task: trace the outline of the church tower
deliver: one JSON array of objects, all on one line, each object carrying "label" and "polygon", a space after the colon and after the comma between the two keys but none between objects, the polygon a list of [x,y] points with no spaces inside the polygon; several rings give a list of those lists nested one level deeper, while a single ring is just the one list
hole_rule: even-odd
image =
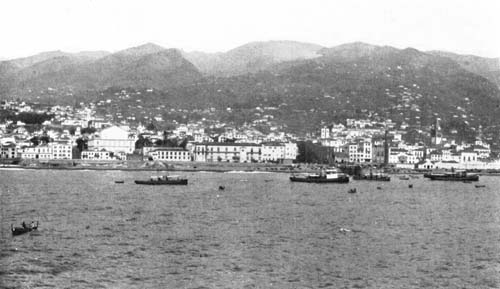
[{"label": "church tower", "polygon": [[439,122],[440,118],[436,118],[433,130],[432,131],[432,137],[431,139],[432,145],[440,145],[442,141],[442,133],[441,128]]}]

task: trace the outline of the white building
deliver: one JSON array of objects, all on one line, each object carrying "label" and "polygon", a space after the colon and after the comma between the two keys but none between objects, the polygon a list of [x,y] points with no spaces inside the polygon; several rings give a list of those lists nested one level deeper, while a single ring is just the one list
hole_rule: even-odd
[{"label": "white building", "polygon": [[443,155],[441,150],[434,150],[436,151],[432,151],[429,155],[430,160],[434,162],[442,161]]},{"label": "white building", "polygon": [[460,162],[464,164],[477,163],[478,161],[478,155],[476,152],[472,151],[461,151],[460,154]]},{"label": "white building", "polygon": [[72,159],[72,145],[67,143],[68,142],[52,142],[48,144],[48,146],[51,150],[52,154],[52,159]]},{"label": "white building", "polygon": [[265,162],[270,161],[276,161],[276,162],[284,158],[285,151],[285,147],[283,144],[279,143],[265,143],[263,144],[262,145],[262,151],[261,160]]},{"label": "white building", "polygon": [[261,145],[262,148],[261,161],[266,162],[266,161],[283,162],[290,162],[296,159],[298,152],[298,148],[296,144],[290,142],[288,143],[265,143]]},{"label": "white building", "polygon": [[192,160],[190,151],[182,148],[174,147],[153,147],[153,149],[147,151],[147,156],[155,160],[167,161],[176,162],[188,162]]},{"label": "white building", "polygon": [[0,144],[0,158],[5,159],[10,159],[18,157],[18,153],[16,145],[12,143],[13,144]]},{"label": "white building", "polygon": [[43,145],[35,146],[28,146],[23,148],[20,153],[20,157],[23,159],[38,159],[42,160],[63,159],[72,159],[72,145],[66,142],[52,142]]},{"label": "white building", "polygon": [[368,126],[372,125],[372,121],[368,119],[346,119],[346,121],[347,127],[364,128],[367,126]]},{"label": "white building", "polygon": [[325,139],[321,140],[321,145],[324,146],[329,147],[333,147],[334,152],[341,152],[345,149],[342,148],[349,142],[346,139],[342,138],[332,138],[328,139]]},{"label": "white building", "polygon": [[488,147],[480,145],[475,145],[471,147],[473,148],[473,149],[477,154],[479,159],[480,158],[485,159],[485,158],[489,158],[491,154],[491,149]]},{"label": "white building", "polygon": [[193,133],[194,142],[200,143],[205,142],[213,142],[213,139],[208,136],[208,135],[200,133],[195,133],[194,135]]},{"label": "white building", "polygon": [[260,144],[242,143],[218,143],[215,142],[211,143],[197,143],[193,144],[193,157],[195,161],[218,162],[257,162],[261,161],[262,148]]},{"label": "white building", "polygon": [[321,139],[326,139],[330,138],[330,128],[326,126],[322,128],[321,129]]},{"label": "white building", "polygon": [[32,159],[47,160],[52,159],[52,149],[47,145],[41,145],[39,146],[29,146],[24,148],[21,153],[21,158],[24,159]]},{"label": "white building", "polygon": [[109,151],[101,150],[103,151],[95,150],[86,150],[81,152],[81,159],[84,160],[111,160],[115,159],[114,153]]},{"label": "white building", "polygon": [[104,150],[117,153],[121,152],[126,153],[133,153],[135,146],[135,137],[129,135],[128,131],[116,126],[114,126],[101,130],[98,135],[88,142],[89,150]]},{"label": "white building", "polygon": [[284,155],[284,160],[292,160],[290,161],[296,160],[296,159],[298,155],[298,147],[296,143],[288,142],[289,143],[284,143],[285,148]]},{"label": "white building", "polygon": [[364,141],[360,141],[351,143],[345,145],[343,151],[347,153],[348,153],[350,162],[362,163],[367,163],[372,162],[372,145],[371,141],[366,140],[362,140]]},{"label": "white building", "polygon": [[394,164],[415,164],[419,162],[419,159],[413,154],[409,151],[405,149],[394,148],[390,148],[389,151],[389,160],[388,158],[389,163]]}]

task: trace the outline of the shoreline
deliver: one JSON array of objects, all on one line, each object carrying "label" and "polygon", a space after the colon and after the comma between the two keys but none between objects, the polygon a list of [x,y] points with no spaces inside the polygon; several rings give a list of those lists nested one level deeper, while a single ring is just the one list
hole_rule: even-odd
[{"label": "shoreline", "polygon": [[[191,162],[187,163],[170,163],[166,164],[157,162],[139,161],[105,162],[100,161],[94,162],[70,160],[72,161],[57,161],[45,162],[35,161],[23,162],[20,164],[4,164],[0,165],[0,169],[16,169],[39,170],[82,170],[105,171],[159,171],[198,172],[202,172],[225,173],[230,172],[253,173],[306,173],[317,172],[322,165],[316,164],[301,164],[291,165],[275,164],[253,163],[246,163],[242,164],[238,163],[195,163]],[[385,171],[386,174],[393,175],[419,175],[429,171],[391,168]],[[488,170],[469,170],[479,175],[500,176],[500,171]]]},{"label": "shoreline", "polygon": [[139,161],[105,162],[57,161],[44,162],[30,161],[17,164],[6,164],[0,165],[0,169],[17,169],[40,170],[89,170],[102,171],[106,170],[113,171],[169,171],[196,172],[218,172],[222,173],[231,172],[260,172],[264,173],[273,172],[285,173],[302,172],[309,172],[314,170],[294,167],[290,165],[263,164],[215,163],[170,163],[166,164],[157,162]]}]

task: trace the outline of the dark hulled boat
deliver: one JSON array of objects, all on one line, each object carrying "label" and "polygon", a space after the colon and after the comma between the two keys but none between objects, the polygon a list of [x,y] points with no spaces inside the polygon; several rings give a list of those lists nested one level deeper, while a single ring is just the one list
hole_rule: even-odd
[{"label": "dark hulled boat", "polygon": [[435,173],[427,174],[425,177],[429,178],[431,180],[454,181],[479,181],[479,176],[476,174],[470,174],[464,171],[459,171],[455,172]]},{"label": "dark hulled boat", "polygon": [[446,173],[442,172],[436,172],[434,173],[424,173],[423,176],[425,178],[429,178],[430,180],[431,176],[434,176],[443,175]]},{"label": "dark hulled boat", "polygon": [[337,170],[330,169],[321,172],[318,174],[295,174],[289,177],[292,182],[297,182],[318,183],[349,183],[349,176],[345,174],[340,172]]},{"label": "dark hulled boat", "polygon": [[357,175],[353,176],[353,179],[356,180],[360,180],[377,181],[390,181],[390,177],[388,175],[382,174],[371,174],[369,175]]},{"label": "dark hulled boat", "polygon": [[188,179],[177,176],[172,176],[174,175],[170,176],[153,176],[148,180],[135,180],[136,185],[137,184],[146,185],[187,185],[188,183]]}]

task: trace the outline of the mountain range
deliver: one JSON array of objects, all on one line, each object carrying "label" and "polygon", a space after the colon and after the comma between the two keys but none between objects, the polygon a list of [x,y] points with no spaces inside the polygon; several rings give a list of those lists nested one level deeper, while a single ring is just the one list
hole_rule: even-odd
[{"label": "mountain range", "polygon": [[71,95],[75,100],[113,88],[154,89],[158,91],[151,99],[143,100],[143,104],[154,106],[160,103],[167,103],[180,107],[231,107],[243,110],[261,106],[280,107],[277,119],[281,119],[294,128],[317,125],[320,120],[332,120],[338,117],[369,114],[393,119],[413,125],[429,125],[435,117],[439,117],[455,125],[477,125],[490,126],[500,123],[498,116],[500,104],[500,59],[489,58],[438,51],[423,52],[412,48],[400,49],[357,42],[345,44],[329,48],[314,44],[288,41],[250,42],[223,53],[186,52],[178,49],[167,49],[151,43],[112,53],[103,51],[72,53],[57,51],[43,53],[29,57],[0,62],[0,97],[44,97],[49,89],[52,101],[63,101]]},{"label": "mountain range", "polygon": [[[103,89],[114,86],[148,87],[163,88],[182,85],[196,81],[203,76],[229,77],[239,75],[250,74],[273,69],[280,64],[314,59],[324,57],[332,57],[350,59],[370,57],[374,59],[381,56],[380,53],[386,53],[389,58],[391,53],[397,53],[398,49],[386,46],[378,46],[361,43],[351,43],[329,48],[314,44],[291,41],[269,41],[267,42],[252,42],[222,53],[187,52],[177,49],[169,49],[150,43],[112,53],[104,51],[90,51],[75,53],[56,51],[45,52],[29,57],[0,61],[0,80],[2,80],[2,94],[24,88],[31,89],[58,88]],[[451,59],[465,70],[484,77],[500,87],[500,59],[457,54],[443,51],[429,51],[424,53],[435,57],[437,63],[443,58]]]},{"label": "mountain range", "polygon": [[[277,65],[282,63],[308,60],[323,57],[332,57],[350,59],[367,57],[376,58],[385,52],[389,58],[391,53],[396,53],[398,49],[386,46],[382,47],[363,43],[351,43],[329,48],[314,44],[291,41],[270,41],[266,42],[254,42],[243,45],[223,53],[185,52],[178,49],[169,49],[150,43],[112,53],[104,51],[90,51],[75,53],[56,51],[45,52],[29,57],[0,61],[0,78],[3,84],[0,93],[5,94],[6,89],[17,91],[20,87],[31,89],[58,88],[103,89],[114,86],[148,87],[163,88],[182,85],[196,81],[203,76],[229,77],[239,75],[250,74],[273,69]],[[448,58],[459,64],[461,68],[484,77],[500,87],[500,59],[457,54],[443,51],[429,51],[424,53],[434,56],[437,62],[443,58]]]},{"label": "mountain range", "polygon": [[2,82],[0,94],[4,95],[7,93],[21,95],[33,92],[37,93],[47,89],[76,92],[89,90],[96,91],[110,87],[153,87],[163,89],[168,87],[190,83],[202,76],[198,69],[183,57],[180,51],[176,49],[166,49],[154,44],[149,43],[144,45],[127,49],[114,53],[110,53],[102,51],[92,52],[84,52],[72,54],[58,51],[42,53],[30,57],[0,62],[0,81]]}]

